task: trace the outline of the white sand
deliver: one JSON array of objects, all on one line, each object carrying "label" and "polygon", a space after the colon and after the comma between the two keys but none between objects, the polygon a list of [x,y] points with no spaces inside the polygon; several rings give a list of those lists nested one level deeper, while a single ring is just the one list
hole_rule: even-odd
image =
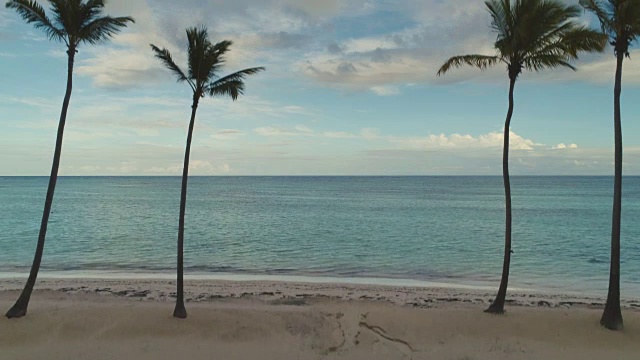
[{"label": "white sand", "polygon": [[[172,319],[171,283],[164,281],[46,280],[39,282],[26,318],[12,320],[0,319],[0,359],[262,359],[447,359],[456,360],[503,359],[640,359],[640,312],[635,309],[637,303],[631,300],[625,302],[625,331],[617,333],[602,329],[598,324],[601,299],[532,293],[510,294],[521,306],[510,305],[506,316],[492,316],[481,312],[493,294],[466,290],[402,288],[367,286],[249,282],[189,282],[187,287],[189,319],[183,320]],[[7,310],[17,296],[21,281],[1,280],[0,309]]]}]

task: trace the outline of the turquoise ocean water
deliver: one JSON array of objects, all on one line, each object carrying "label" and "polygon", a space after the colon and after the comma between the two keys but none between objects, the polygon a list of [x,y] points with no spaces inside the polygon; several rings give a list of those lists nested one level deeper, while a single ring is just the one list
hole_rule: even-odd
[{"label": "turquoise ocean water", "polygon": [[[191,177],[186,217],[185,264],[188,273],[204,275],[228,274],[290,276],[319,276],[335,278],[408,279],[442,283],[497,287],[502,264],[504,205],[501,177]],[[58,183],[43,261],[43,272],[117,272],[131,274],[171,274],[175,266],[175,258],[180,182],[180,177],[61,177]],[[525,288],[604,294],[607,286],[613,178],[607,177],[514,177],[512,181],[514,214],[511,286]],[[26,273],[32,261],[47,184],[46,177],[0,177],[0,274]],[[640,290],[640,177],[626,177],[624,181],[622,238],[622,290],[624,295],[638,297]]]}]

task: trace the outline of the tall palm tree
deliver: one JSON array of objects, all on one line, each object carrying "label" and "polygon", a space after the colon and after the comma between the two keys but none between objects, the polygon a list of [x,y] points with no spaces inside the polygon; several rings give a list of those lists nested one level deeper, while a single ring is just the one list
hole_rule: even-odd
[{"label": "tall palm tree", "polygon": [[113,17],[104,15],[103,11],[105,0],[49,0],[51,5],[50,10],[54,18],[49,18],[42,7],[37,1],[17,0],[11,0],[6,3],[6,7],[14,10],[27,22],[44,31],[50,40],[63,42],[67,46],[68,64],[68,69],[66,90],[59,121],[55,149],[46,198],[34,259],[27,282],[20,296],[15,304],[6,314],[6,318],[17,318],[22,317],[26,314],[30,298],[38,273],[43,253],[49,216],[54,196],[61,154],[64,130],[69,103],[71,98],[74,60],[78,47],[82,44],[92,45],[104,42],[134,21],[131,17]]},{"label": "tall palm tree", "polygon": [[496,55],[468,55],[451,57],[439,70],[437,75],[442,75],[454,68],[469,65],[483,70],[499,63],[506,65],[509,79],[509,105],[504,128],[503,161],[503,176],[506,204],[505,245],[502,276],[497,296],[486,312],[496,314],[503,314],[506,296],[511,255],[512,221],[511,191],[509,172],[509,145],[510,125],[514,108],[514,89],[517,78],[523,70],[540,71],[548,68],[565,67],[576,71],[571,62],[577,59],[580,52],[603,51],[606,45],[606,37],[599,33],[581,25],[578,19],[582,10],[576,6],[567,6],[558,0],[489,0],[484,3],[492,18],[491,27],[497,34],[497,39],[494,45]]},{"label": "tall palm tree", "polygon": [[610,0],[606,1],[586,0],[581,0],[580,4],[586,9],[595,14],[599,20],[603,33],[609,37],[616,57],[616,67],[614,91],[614,118],[615,140],[615,166],[614,195],[612,217],[611,248],[611,257],[609,287],[606,305],[600,323],[605,327],[612,330],[622,330],[623,322],[620,305],[620,250],[621,218],[623,151],[620,102],[621,104],[622,77],[623,62],[625,57],[629,57],[629,47],[640,35],[640,0]]},{"label": "tall palm tree", "polygon": [[244,91],[245,85],[244,80],[247,76],[263,71],[264,67],[249,68],[221,77],[218,74],[225,62],[225,55],[230,49],[232,41],[224,41],[214,44],[208,39],[208,30],[204,27],[194,27],[186,30],[188,41],[188,72],[186,73],[175,63],[169,51],[165,48],[161,49],[152,44],[151,47],[156,56],[176,77],[178,82],[186,82],[191,88],[193,92],[192,108],[185,151],[182,181],[177,249],[177,300],[173,316],[179,318],[186,318],[187,314],[184,302],[183,279],[183,253],[185,216],[189,162],[191,145],[196,113],[200,99],[207,95],[212,97],[219,96],[229,96],[234,102]]}]

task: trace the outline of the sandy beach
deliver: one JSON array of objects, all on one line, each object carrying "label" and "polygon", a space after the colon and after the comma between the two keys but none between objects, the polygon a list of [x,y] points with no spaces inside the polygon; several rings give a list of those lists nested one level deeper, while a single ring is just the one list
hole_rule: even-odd
[{"label": "sandy beach", "polygon": [[[39,282],[27,317],[17,320],[0,319],[0,352],[3,359],[267,359],[446,359],[459,360],[506,359],[636,359],[640,349],[640,313],[637,302],[628,299],[624,302],[625,332],[615,333],[602,329],[598,324],[602,299],[537,293],[514,293],[506,316],[491,316],[481,312],[491,298],[490,292],[467,289],[436,289],[364,285],[210,281],[190,281],[186,289],[190,317],[184,321],[172,318],[172,284],[164,280],[46,280]],[[6,310],[18,294],[20,280],[1,280],[0,307]]]}]

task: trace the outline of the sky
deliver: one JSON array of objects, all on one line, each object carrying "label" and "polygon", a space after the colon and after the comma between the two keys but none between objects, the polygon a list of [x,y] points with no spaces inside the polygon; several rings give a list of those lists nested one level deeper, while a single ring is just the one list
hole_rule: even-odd
[{"label": "sky", "polygon": [[[105,11],[112,16],[133,16],[137,22],[102,46],[80,46],[75,65],[74,87],[66,126],[60,175],[180,175],[191,105],[191,89],[173,78],[151,54],[149,43],[169,48],[178,64],[186,68],[186,27],[207,25],[212,41],[233,40],[224,72],[233,72],[247,67],[265,66],[267,71],[248,78],[245,95],[234,102],[227,98],[203,99],[198,110],[190,166],[191,175],[501,175],[502,131],[507,108],[508,79],[505,67],[490,70],[460,69],[438,78],[435,72],[450,56],[471,53],[492,54],[495,36],[482,0],[109,0]],[[516,85],[515,110],[511,128],[511,172],[515,175],[613,175],[613,80],[616,62],[611,47],[603,54],[582,55],[576,72],[565,69],[523,74]],[[0,175],[49,175],[57,125],[66,83],[66,57],[64,44],[48,41],[42,32],[23,22],[15,12],[2,7],[0,16]],[[624,65],[622,107],[625,152],[624,169],[626,175],[640,175],[640,48],[636,43]],[[597,25],[587,13],[581,21]]]}]

